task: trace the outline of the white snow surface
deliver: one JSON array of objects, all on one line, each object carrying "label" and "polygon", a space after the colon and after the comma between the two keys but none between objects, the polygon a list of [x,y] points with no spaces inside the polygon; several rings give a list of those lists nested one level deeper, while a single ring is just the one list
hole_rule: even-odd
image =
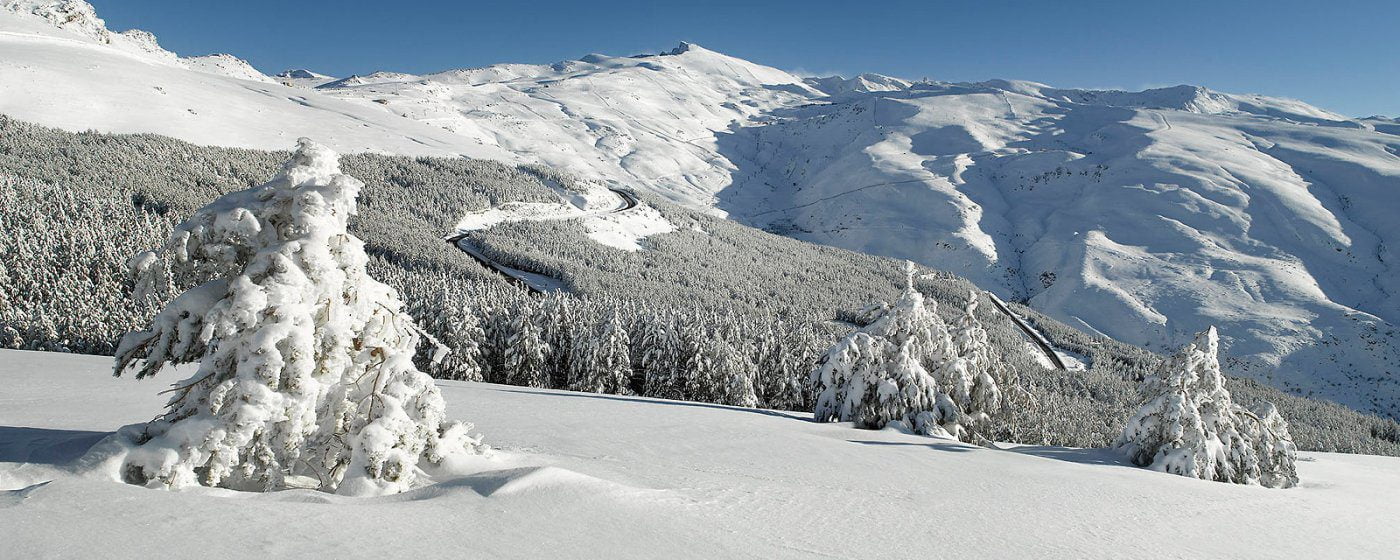
[{"label": "white snow surface", "polygon": [[248,62],[228,54],[213,54],[209,55],[184,58],[186,65],[193,70],[245,80],[266,83],[277,83],[276,81],[253,68]]},{"label": "white snow surface", "polygon": [[[1300,488],[1280,490],[1202,481],[1127,466],[1108,450],[1014,446],[1002,451],[889,431],[865,431],[843,424],[813,424],[805,414],[460,382],[439,383],[451,411],[473,422],[499,452],[427,487],[394,496],[352,499],[301,489],[259,495],[198,488],[186,491],[153,490],[117,482],[102,466],[74,461],[117,426],[147,419],[162,407],[161,382],[110,378],[110,358],[0,350],[0,424],[0,541],[12,558],[149,558],[195,548],[210,559],[306,556],[346,558],[813,558],[1033,557],[1040,558],[1118,558],[1148,551],[1163,558],[1389,558],[1400,544],[1392,523],[1400,512],[1400,458],[1303,452]],[[179,372],[157,377],[173,382]]]},{"label": "white snow surface", "polygon": [[[1400,417],[1400,353],[1395,326],[1400,317],[1399,243],[1400,127],[1392,117],[1352,119],[1293,100],[1178,86],[1136,92],[1065,89],[1029,82],[997,80],[978,83],[915,82],[870,74],[850,78],[805,78],[688,44],[660,55],[629,57],[594,55],[550,65],[507,64],[418,75],[378,73],[318,89],[292,88],[196,72],[141,32],[109,33],[84,2],[67,2],[68,15],[54,16],[47,0],[0,0],[0,113],[65,129],[160,133],[204,144],[286,149],[297,136],[311,136],[337,150],[472,156],[548,165],[610,185],[640,189],[803,240],[904,259],[960,274],[1006,299],[1018,300],[1071,325],[1157,350],[1173,350],[1210,325],[1219,326],[1227,369],[1299,394],[1321,396],[1364,410]],[[307,73],[282,79],[311,87],[334,79]]]},{"label": "white snow surface", "polygon": [[[291,149],[298,137],[310,136],[340,152],[369,151],[410,155],[465,156],[511,160],[511,154],[438,128],[394,115],[371,101],[337,99],[256,78],[251,67],[231,57],[183,59],[159,47],[153,36],[144,32],[112,33],[87,10],[73,8],[87,3],[37,0],[0,0],[0,111],[1,115],[73,131],[93,130],[126,133],[158,133],[201,144],[268,149]],[[24,8],[44,9],[52,4],[71,8],[53,17],[68,22],[61,28]]]},{"label": "white snow surface", "polygon": [[314,88],[332,82],[337,81],[337,78],[321,74],[305,69],[289,69],[278,73],[274,77],[277,82],[289,86],[304,88]]}]

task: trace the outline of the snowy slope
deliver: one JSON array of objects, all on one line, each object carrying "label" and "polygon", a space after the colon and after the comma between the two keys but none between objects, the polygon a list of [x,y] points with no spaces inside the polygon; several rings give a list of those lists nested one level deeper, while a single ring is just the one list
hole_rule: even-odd
[{"label": "snowy slope", "polygon": [[1277,490],[1200,481],[1128,467],[1107,451],[1042,447],[990,450],[943,440],[809,422],[805,415],[699,404],[455,382],[440,382],[450,414],[473,421],[499,453],[452,479],[396,497],[351,499],[302,490],[256,495],[217,490],[160,491],[119,484],[103,468],[70,464],[116,426],[145,420],[160,408],[159,383],[110,378],[108,358],[0,350],[0,500],[0,542],[16,558],[148,558],[196,548],[207,558],[289,557],[618,558],[890,558],[963,557],[1108,558],[1152,553],[1165,558],[1389,557],[1400,544],[1392,522],[1400,512],[1400,458],[1303,453],[1300,488]]},{"label": "snowy slope", "polygon": [[1395,189],[1400,188],[1400,126],[1391,118],[1350,119],[1297,101],[1179,86],[1138,92],[1061,89],[1029,82],[926,83],[875,75],[806,79],[686,43],[665,54],[631,57],[588,56],[551,65],[508,64],[419,75],[382,72],[339,80],[302,71],[279,79],[300,87],[290,88],[189,71],[189,62],[159,48],[149,33],[109,33],[82,2],[64,3],[80,17],[54,16],[47,0],[0,0],[21,14],[0,10],[0,83],[0,114],[63,128],[156,132],[206,144],[286,148],[296,136],[311,135],[341,151],[375,150],[414,154],[462,154],[547,165],[607,184],[651,192],[799,239],[916,261],[965,276],[1006,299],[1021,300],[1069,324],[1158,350],[1173,348],[1210,324],[1219,325],[1231,369],[1297,393],[1322,396],[1365,410],[1400,416],[1400,358],[1394,326],[1400,317],[1394,247],[1400,246]]},{"label": "snowy slope", "polygon": [[0,0],[0,115],[76,131],[145,132],[164,134],[203,144],[288,150],[299,136],[312,136],[338,150],[509,159],[509,154],[437,128],[403,119],[370,102],[335,99],[274,83],[234,57],[199,57],[186,60],[160,48],[152,35],[142,32],[111,33],[86,3],[51,0]]},{"label": "snowy slope", "polygon": [[780,107],[801,104],[820,93],[789,74],[684,43],[666,54],[632,57],[592,55],[551,65],[512,64],[450,71],[400,80],[383,72],[358,81],[349,79],[321,86],[321,92],[349,99],[374,99],[392,112],[495,146],[531,161],[616,184],[634,185],[695,206],[711,206],[714,194],[729,183],[731,166],[716,147],[716,132],[763,122],[767,114]]},{"label": "snowy slope", "polygon": [[1394,415],[1400,412],[1400,381],[1393,324],[1400,318],[1394,248],[1400,239],[1395,193],[1400,187],[1400,139],[1296,102],[1222,94],[1190,86],[1130,93],[1057,90],[1029,83],[1000,82],[984,84],[916,84],[900,92],[879,92],[790,111],[774,125],[744,130],[732,149],[743,170],[720,199],[733,218],[810,241],[914,260],[956,272],[1007,298],[1028,299],[1031,306],[1070,324],[1159,350],[1179,345],[1191,330],[1220,326],[1235,370],[1300,393],[1321,395],[1359,408]]},{"label": "snowy slope", "polygon": [[262,74],[245,61],[229,54],[213,54],[209,55],[184,58],[187,67],[193,70],[245,80],[266,83],[278,83],[272,79]]}]

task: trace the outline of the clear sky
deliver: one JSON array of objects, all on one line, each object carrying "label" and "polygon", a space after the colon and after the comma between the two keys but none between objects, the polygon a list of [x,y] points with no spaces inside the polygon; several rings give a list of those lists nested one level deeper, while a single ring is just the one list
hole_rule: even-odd
[{"label": "clear sky", "polygon": [[966,81],[996,78],[1031,80],[1059,86],[1135,89],[1187,83],[1224,91],[1292,97],[1351,116],[1400,115],[1400,0],[1140,1],[867,0],[863,1],[545,0],[498,2],[435,0],[402,1],[318,0],[89,0],[113,29],[141,28],[155,33],[166,48],[187,56],[224,51],[244,58],[266,73],[300,67],[340,77],[383,70],[419,73],[508,62],[548,63],[594,53],[625,55],[666,50],[683,40],[769,66],[810,74],[873,72],[914,79]]}]

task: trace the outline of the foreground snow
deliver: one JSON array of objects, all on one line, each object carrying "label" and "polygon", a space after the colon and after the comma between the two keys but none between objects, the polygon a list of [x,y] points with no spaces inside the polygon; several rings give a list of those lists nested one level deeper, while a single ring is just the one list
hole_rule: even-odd
[{"label": "foreground snow", "polygon": [[596,557],[911,557],[975,555],[981,557],[1124,557],[1152,553],[1162,557],[1389,557],[1400,544],[1392,521],[1400,514],[1400,459],[1304,452],[1299,489],[1274,490],[1200,481],[1127,467],[1110,451],[1027,446],[1001,451],[890,432],[861,431],[842,424],[812,424],[805,414],[457,382],[439,383],[452,411],[475,423],[499,453],[468,469],[473,473],[397,496],[353,500],[311,491],[247,494],[219,490],[157,491],[121,484],[101,469],[85,472],[68,464],[121,424],[147,419],[160,408],[162,384],[110,378],[108,358],[0,350],[0,514],[0,540],[14,557],[154,557],[196,548],[203,557]]}]

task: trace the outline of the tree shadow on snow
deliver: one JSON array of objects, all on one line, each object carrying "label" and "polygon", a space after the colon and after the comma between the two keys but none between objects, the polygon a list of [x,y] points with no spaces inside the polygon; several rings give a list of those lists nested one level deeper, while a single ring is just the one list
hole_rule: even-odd
[{"label": "tree shadow on snow", "polygon": [[1112,449],[1090,448],[1075,448],[1028,445],[1004,448],[1003,447],[985,448],[957,442],[936,442],[924,443],[889,441],[847,440],[853,443],[880,446],[908,446],[925,447],[940,451],[963,453],[978,451],[998,451],[1038,457],[1080,464],[1116,466],[1135,468],[1122,454]]},{"label": "tree shadow on snow", "polygon": [[526,389],[493,389],[503,392],[545,396],[598,399],[643,404],[691,407],[751,413],[806,422],[812,422],[811,418],[807,417],[800,413],[775,410],[747,408],[710,403],[656,399],[652,398],[605,394],[576,392],[534,391]]},{"label": "tree shadow on snow", "polygon": [[975,451],[979,448],[965,444],[953,442],[942,442],[938,441],[926,443],[903,442],[891,441],[861,440],[846,440],[852,443],[876,446],[902,446],[925,447],[935,450],[942,451],[960,453],[965,453]]},{"label": "tree shadow on snow", "polygon": [[1034,446],[1029,445],[1003,449],[1007,452],[1022,454],[1082,464],[1120,466],[1135,468],[1124,455],[1112,449],[1096,448],[1072,448],[1049,446]]},{"label": "tree shadow on snow", "polygon": [[80,430],[62,430],[28,427],[0,426],[0,462],[47,464],[52,465],[67,464],[79,458],[98,442],[112,433]]}]

